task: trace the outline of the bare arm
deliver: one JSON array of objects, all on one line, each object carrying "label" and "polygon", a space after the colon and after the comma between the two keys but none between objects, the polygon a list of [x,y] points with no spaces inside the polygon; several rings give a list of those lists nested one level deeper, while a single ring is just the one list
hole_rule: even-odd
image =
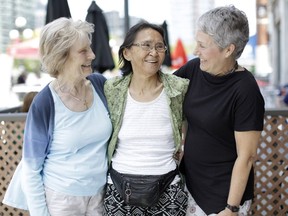
[{"label": "bare arm", "polygon": [[[260,131],[246,131],[244,132],[235,132],[237,155],[238,155],[234,165],[232,173],[231,182],[227,203],[234,206],[239,206],[244,192],[246,187],[250,171],[256,157],[257,153],[257,148],[259,140],[261,133]],[[222,216],[232,216],[237,215],[237,213],[233,213],[226,208],[217,215]]]},{"label": "bare arm", "polygon": [[174,156],[174,158],[178,161],[178,165],[179,165],[182,159],[184,151],[184,144],[187,132],[188,126],[188,124],[186,120],[184,120],[182,124],[182,141],[181,146],[179,150]]}]

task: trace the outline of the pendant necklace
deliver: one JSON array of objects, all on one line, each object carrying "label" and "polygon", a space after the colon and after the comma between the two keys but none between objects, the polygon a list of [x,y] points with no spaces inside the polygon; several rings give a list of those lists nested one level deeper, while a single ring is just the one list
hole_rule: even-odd
[{"label": "pendant necklace", "polygon": [[75,100],[79,102],[83,102],[83,104],[86,108],[86,109],[90,108],[88,107],[88,103],[86,99],[86,87],[84,83],[84,100],[80,98],[79,98],[69,92],[72,90],[70,88],[68,92],[64,92],[62,89],[62,88],[59,83],[58,79],[56,79],[57,84],[59,89],[62,94],[67,94],[73,98]]}]

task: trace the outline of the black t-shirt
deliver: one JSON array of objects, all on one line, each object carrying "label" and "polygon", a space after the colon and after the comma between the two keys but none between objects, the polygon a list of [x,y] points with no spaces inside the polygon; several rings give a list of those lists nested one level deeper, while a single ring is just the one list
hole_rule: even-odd
[{"label": "black t-shirt", "polygon": [[[187,188],[199,206],[204,210],[206,214],[217,213],[225,208],[227,202],[233,166],[237,156],[234,131],[245,131],[254,130],[261,131],[263,128],[264,106],[264,101],[254,77],[248,70],[234,72],[225,76],[217,77],[202,71],[199,66],[200,60],[197,58],[190,61],[184,66],[173,74],[190,80],[189,88],[184,101],[184,114],[188,122],[188,129],[185,141],[184,150],[184,156],[180,167],[184,168],[186,179]],[[246,200],[253,198],[254,179],[254,173],[252,168],[247,185],[242,201],[242,203]]]}]

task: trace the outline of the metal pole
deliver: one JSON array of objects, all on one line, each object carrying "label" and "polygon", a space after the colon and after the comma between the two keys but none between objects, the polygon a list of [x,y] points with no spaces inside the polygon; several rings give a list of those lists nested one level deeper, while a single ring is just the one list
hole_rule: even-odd
[{"label": "metal pole", "polygon": [[125,35],[128,31],[130,27],[129,20],[129,4],[128,6],[129,1],[128,0],[124,0],[124,12],[125,16],[124,21],[124,27],[125,31],[124,33]]}]

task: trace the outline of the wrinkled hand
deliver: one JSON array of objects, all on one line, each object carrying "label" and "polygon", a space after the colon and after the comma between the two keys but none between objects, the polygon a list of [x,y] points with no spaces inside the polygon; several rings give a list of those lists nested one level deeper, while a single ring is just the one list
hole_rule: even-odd
[{"label": "wrinkled hand", "polygon": [[218,213],[217,216],[238,216],[238,213],[237,212],[233,213],[233,212],[226,208],[225,209]]}]

